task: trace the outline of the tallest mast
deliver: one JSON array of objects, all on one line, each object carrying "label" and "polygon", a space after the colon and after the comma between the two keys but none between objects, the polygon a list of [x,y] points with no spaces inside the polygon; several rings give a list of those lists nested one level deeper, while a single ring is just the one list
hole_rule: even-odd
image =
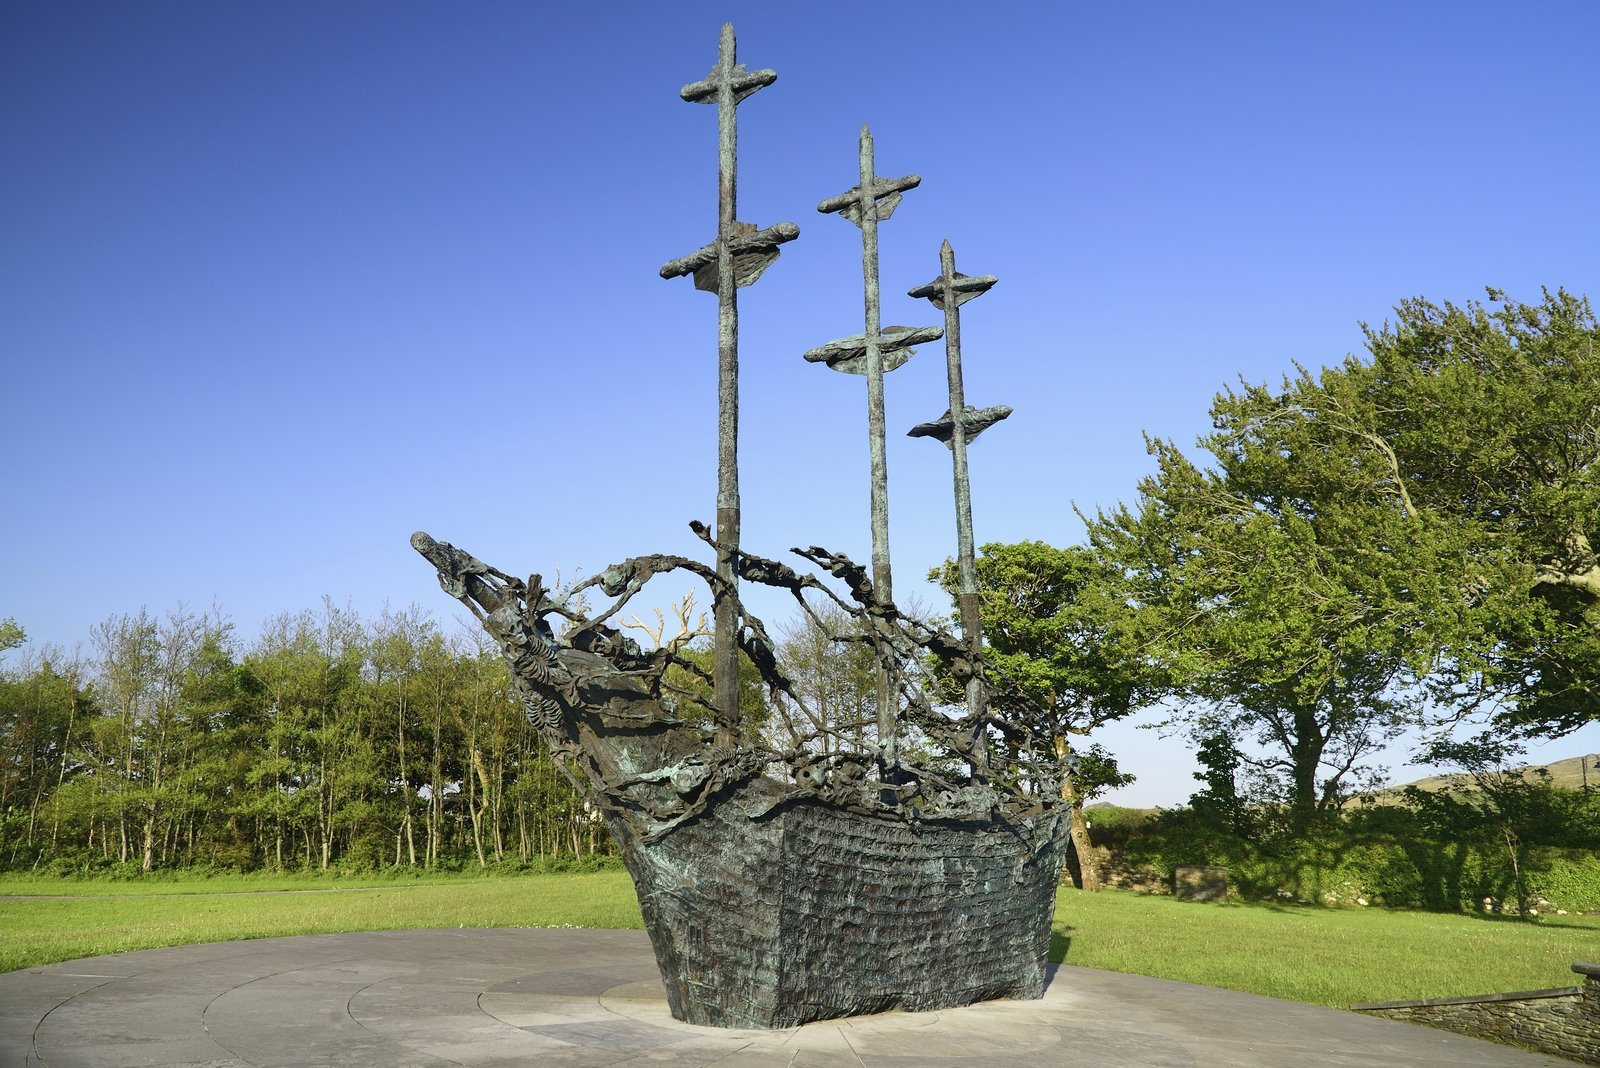
[{"label": "tallest mast", "polygon": [[731,22],[722,27],[717,65],[706,79],[684,86],[679,92],[684,101],[718,106],[718,228],[716,240],[686,257],[666,263],[659,272],[666,279],[692,274],[695,287],[718,295],[718,484],[714,540],[717,552],[718,587],[714,592],[715,632],[713,662],[714,697],[719,743],[733,742],[739,721],[738,690],[738,655],[737,560],[740,542],[740,506],[737,457],[738,417],[738,338],[737,289],[753,283],[778,255],[777,245],[798,237],[798,227],[788,222],[762,230],[736,220],[737,160],[737,105],[756,91],[776,81],[774,70],[747,71],[736,63],[736,38]]}]

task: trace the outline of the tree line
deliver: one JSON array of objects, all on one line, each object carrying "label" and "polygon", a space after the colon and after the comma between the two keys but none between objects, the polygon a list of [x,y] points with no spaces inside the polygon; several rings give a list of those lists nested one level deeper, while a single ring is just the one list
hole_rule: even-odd
[{"label": "tree line", "polygon": [[[325,599],[321,609],[277,616],[248,644],[221,615],[179,610],[159,618],[145,611],[111,617],[91,629],[87,654],[25,647],[0,679],[0,865],[71,870],[123,863],[143,869],[201,864],[241,870],[483,866],[605,853],[609,841],[507,694],[505,670],[497,652],[473,635],[449,636],[421,610],[387,611],[367,622]],[[5,644],[22,645],[22,629],[9,621]]]},{"label": "tree line", "polygon": [[[416,606],[366,619],[325,597],[320,609],[275,616],[248,642],[219,611],[118,614],[92,627],[85,652],[31,646],[15,620],[0,620],[0,654],[21,648],[0,664],[0,867],[78,872],[123,864],[145,871],[171,867],[290,870],[529,866],[616,853],[603,821],[574,788],[509,690],[506,664],[484,631],[464,625],[452,635]],[[750,730],[776,734],[826,726],[824,737],[871,744],[875,665],[842,612],[822,607],[779,631],[778,657],[807,711],[770,695],[748,657],[740,663],[740,706]],[[650,621],[634,616],[624,624],[654,646],[671,645],[699,673],[674,667],[669,679],[679,691],[709,697],[709,623],[690,594]]]}]

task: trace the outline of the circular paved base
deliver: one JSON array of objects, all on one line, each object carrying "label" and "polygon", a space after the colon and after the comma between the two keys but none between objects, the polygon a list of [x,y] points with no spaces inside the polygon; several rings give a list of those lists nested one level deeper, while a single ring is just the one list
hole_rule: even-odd
[{"label": "circular paved base", "polygon": [[1060,1066],[1088,1062],[1111,1066],[1519,1066],[1571,1064],[1429,1029],[1223,990],[1065,966],[1056,970],[1042,1001],[1001,1001],[931,1013],[892,1013],[776,1031],[734,1031],[684,1025],[670,1018],[647,938],[639,931],[514,929],[377,932],[231,942],[101,957],[0,975],[0,1065],[125,1066],[436,1068],[443,1066],[761,1066]]}]

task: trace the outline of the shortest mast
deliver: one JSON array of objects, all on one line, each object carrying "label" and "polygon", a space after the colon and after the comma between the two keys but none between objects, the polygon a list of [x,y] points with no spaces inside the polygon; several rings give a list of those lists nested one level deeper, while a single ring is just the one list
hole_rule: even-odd
[{"label": "shortest mast", "polygon": [[965,404],[962,367],[959,305],[984,293],[998,281],[994,276],[968,277],[955,271],[953,249],[947,239],[940,248],[940,275],[934,281],[910,291],[912,297],[925,298],[944,311],[949,407],[941,419],[912,428],[908,436],[931,436],[948,444],[952,455],[958,550],[958,610],[972,673],[966,681],[967,715],[973,731],[972,769],[975,779],[988,780],[984,685],[977,669],[983,646],[972,524],[970,484],[966,447],[981,431],[1012,414],[1008,406],[974,409]]},{"label": "shortest mast", "polygon": [[736,63],[736,39],[731,21],[721,28],[717,65],[705,80],[684,86],[679,93],[686,102],[716,104],[718,112],[719,158],[717,239],[688,256],[668,262],[659,272],[664,279],[692,274],[696,288],[718,294],[718,480],[714,540],[716,546],[718,584],[713,593],[715,627],[713,661],[714,700],[719,744],[733,744],[739,728],[737,560],[741,538],[737,454],[738,420],[738,340],[737,289],[753,283],[778,256],[777,245],[798,237],[798,227],[788,222],[762,230],[736,220],[737,151],[736,105],[777,78],[774,70],[747,71]]}]

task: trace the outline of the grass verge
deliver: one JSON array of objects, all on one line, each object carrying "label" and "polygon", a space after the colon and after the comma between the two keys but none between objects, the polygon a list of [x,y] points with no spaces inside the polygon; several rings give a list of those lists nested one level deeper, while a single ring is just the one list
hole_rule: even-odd
[{"label": "grass verge", "polygon": [[[1051,958],[1071,964],[1204,984],[1336,1007],[1353,1002],[1464,995],[1571,985],[1571,962],[1600,959],[1600,917],[1558,917],[1535,924],[1462,915],[1241,904],[1202,904],[1117,891],[1088,894],[1065,888],[1058,895]],[[641,927],[640,913],[627,874],[614,872],[509,876],[438,876],[416,880],[241,876],[120,882],[0,878],[0,895],[61,895],[0,898],[0,971],[95,955],[210,941],[361,930],[455,927]]]}]

